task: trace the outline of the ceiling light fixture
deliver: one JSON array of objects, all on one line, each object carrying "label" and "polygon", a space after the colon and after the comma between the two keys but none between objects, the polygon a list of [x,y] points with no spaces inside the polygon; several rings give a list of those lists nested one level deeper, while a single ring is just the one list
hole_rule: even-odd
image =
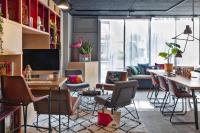
[{"label": "ceiling light fixture", "polygon": [[58,2],[58,7],[63,10],[68,10],[70,6],[69,7],[69,2],[66,0],[60,0],[59,4]]},{"label": "ceiling light fixture", "polygon": [[[178,36],[176,36],[171,39],[180,40],[185,40],[186,41],[185,44],[183,51],[180,53],[178,53],[177,57],[181,57],[180,56],[179,54],[184,53],[187,45],[188,41],[194,41],[194,39],[199,40],[198,38],[194,37],[194,0],[193,0],[192,7],[193,13],[192,17],[193,27],[193,33],[192,35],[192,31],[189,25],[186,25],[186,27],[182,33],[177,35]],[[182,36],[182,35],[186,35],[186,37],[182,38],[178,38]],[[193,39],[188,39],[191,38]]]}]

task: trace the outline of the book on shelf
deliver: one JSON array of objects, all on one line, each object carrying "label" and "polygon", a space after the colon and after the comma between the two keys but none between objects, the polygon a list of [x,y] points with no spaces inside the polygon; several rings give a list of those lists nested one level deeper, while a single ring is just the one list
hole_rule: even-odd
[{"label": "book on shelf", "polygon": [[1,61],[0,64],[0,75],[4,75],[13,76],[14,74],[14,62],[10,61]]}]

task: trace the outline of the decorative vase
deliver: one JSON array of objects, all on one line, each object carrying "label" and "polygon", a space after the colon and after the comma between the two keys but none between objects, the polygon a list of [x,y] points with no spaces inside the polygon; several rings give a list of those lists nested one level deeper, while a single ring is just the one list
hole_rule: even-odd
[{"label": "decorative vase", "polygon": [[164,64],[164,68],[165,72],[170,73],[173,71],[173,64],[167,63],[168,64]]},{"label": "decorative vase", "polygon": [[84,62],[90,62],[91,60],[91,54],[79,54],[79,61]]}]

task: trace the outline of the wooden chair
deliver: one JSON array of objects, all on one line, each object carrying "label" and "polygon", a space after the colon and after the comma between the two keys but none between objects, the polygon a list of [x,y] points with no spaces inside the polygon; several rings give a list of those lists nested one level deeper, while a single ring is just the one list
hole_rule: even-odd
[{"label": "wooden chair", "polygon": [[[27,131],[27,126],[47,129],[51,132],[50,112],[50,105],[49,95],[47,94],[43,95],[39,97],[35,97],[32,93],[30,88],[27,85],[24,78],[21,76],[1,76],[1,77],[2,97],[1,102],[12,105],[20,105],[23,107],[23,111],[24,125],[21,126],[24,126],[24,133],[28,132]],[[47,128],[30,125],[27,124],[27,109],[29,104],[31,103],[35,103],[41,101],[41,100],[45,100],[48,102],[46,103],[47,109],[47,113],[49,116],[49,127]]]}]

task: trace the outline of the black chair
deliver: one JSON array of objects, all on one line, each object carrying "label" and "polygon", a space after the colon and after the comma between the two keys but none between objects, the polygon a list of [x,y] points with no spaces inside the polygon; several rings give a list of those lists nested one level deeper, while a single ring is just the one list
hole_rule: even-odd
[{"label": "black chair", "polygon": [[[134,121],[140,123],[138,119],[139,119],[139,117],[134,101],[135,94],[138,86],[138,81],[134,80],[130,81],[119,81],[114,83],[114,87],[112,95],[105,95],[97,96],[95,97],[96,105],[95,105],[93,113],[94,113],[97,104],[98,104],[102,105],[106,107],[111,108],[112,113],[114,111],[115,111],[120,108],[125,108],[130,115],[134,117]],[[135,112],[136,112],[136,116],[127,108],[125,107],[131,104],[133,103]]]},{"label": "black chair", "polygon": [[[71,83],[67,81],[65,84],[65,88],[66,86],[69,90],[70,88],[70,91],[75,92],[77,92],[83,89],[88,88],[90,87],[89,83],[81,82],[83,83],[71,84]],[[67,69],[69,70],[65,70],[65,77],[69,77],[71,75],[81,75],[82,77],[82,71],[81,70],[73,69]]]}]

